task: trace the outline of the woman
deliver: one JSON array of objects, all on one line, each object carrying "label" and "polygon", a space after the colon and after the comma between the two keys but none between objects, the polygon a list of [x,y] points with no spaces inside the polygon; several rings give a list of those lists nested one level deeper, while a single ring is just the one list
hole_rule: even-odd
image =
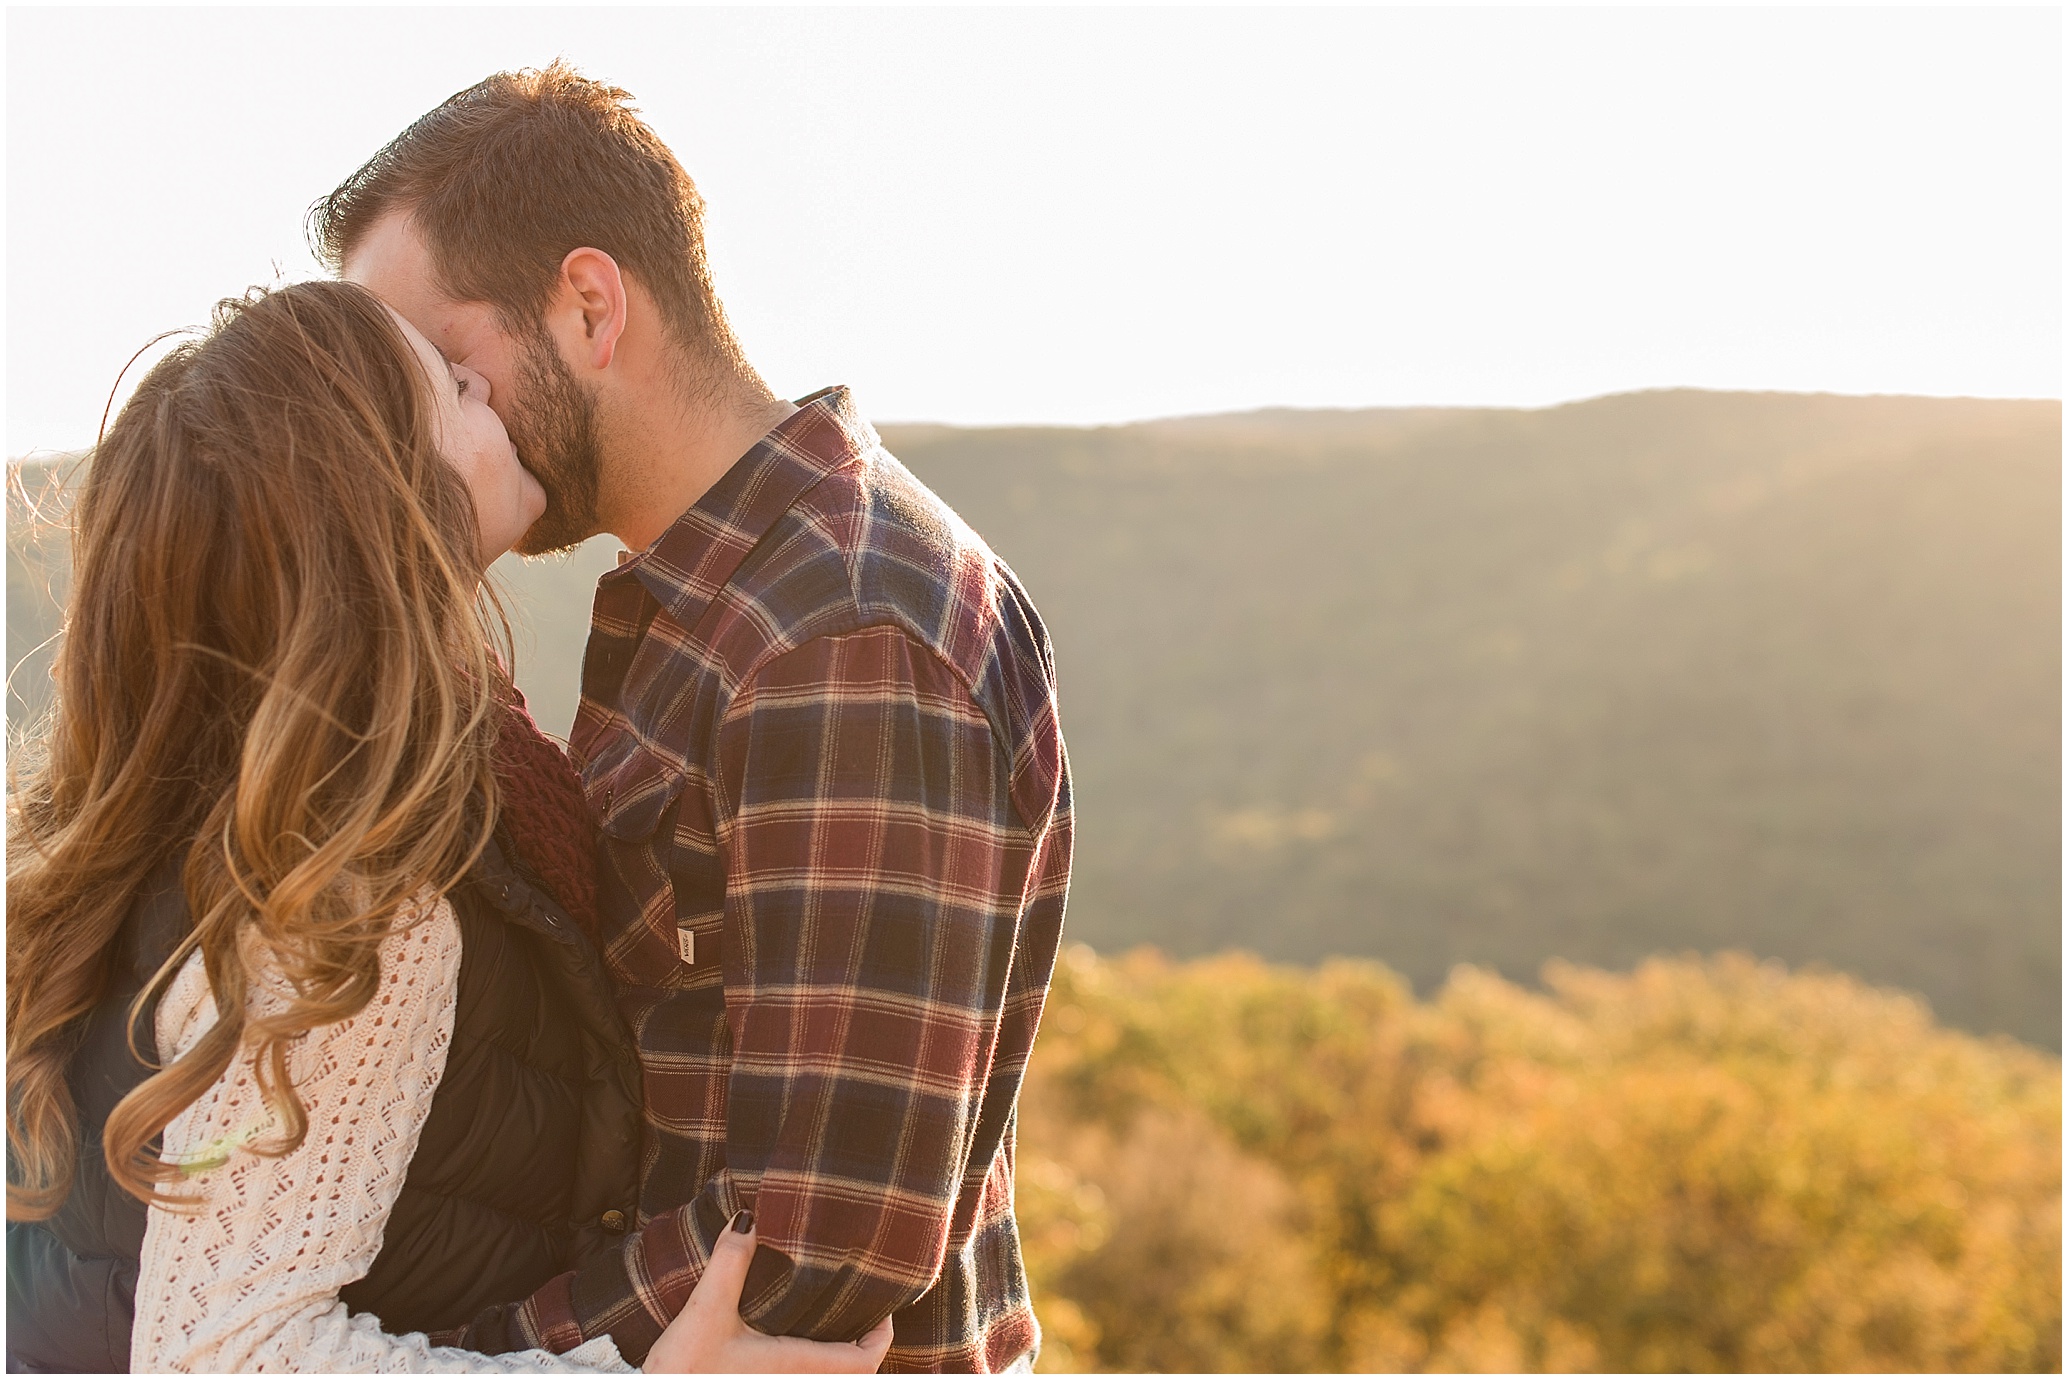
[{"label": "woman", "polygon": [[[456,1327],[614,1245],[634,1212],[639,1132],[638,1069],[597,957],[587,815],[569,766],[527,718],[492,644],[481,575],[543,510],[543,493],[517,461],[479,376],[447,364],[413,328],[359,288],[309,282],[222,305],[212,332],[152,369],[97,446],[78,504],[71,611],[57,666],[58,706],[40,759],[14,794],[8,892],[9,1370],[625,1370],[607,1337],[569,1354],[489,1357],[432,1344],[425,1332]],[[737,1317],[752,1228],[726,1233],[697,1293],[647,1358],[648,1369],[872,1371],[890,1342],[888,1323],[854,1346],[760,1337]]]}]

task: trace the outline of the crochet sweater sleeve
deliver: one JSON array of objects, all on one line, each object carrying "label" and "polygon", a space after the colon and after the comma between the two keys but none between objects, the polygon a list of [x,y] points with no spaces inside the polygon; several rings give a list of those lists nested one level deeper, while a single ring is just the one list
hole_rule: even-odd
[{"label": "crochet sweater sleeve", "polygon": [[[140,1262],[131,1353],[134,1371],[546,1372],[628,1370],[608,1337],[558,1357],[540,1350],[494,1356],[430,1345],[424,1334],[389,1335],[374,1316],[349,1314],[338,1291],[366,1274],[376,1256],[445,1066],[455,1020],[461,937],[450,903],[427,893],[409,906],[380,950],[380,978],[375,997],[353,1018],[312,1031],[290,1050],[289,1066],[309,1123],[304,1142],[284,1157],[253,1153],[277,1138],[278,1125],[259,1094],[249,1057],[237,1057],[219,1080],[165,1129],[163,1159],[189,1167],[172,1190],[186,1205],[150,1208]],[[161,1001],[157,1019],[158,1048],[168,1059],[188,1052],[218,1016],[198,952],[176,975]],[[251,1005],[262,1011],[282,1003],[280,987],[258,974]]]}]

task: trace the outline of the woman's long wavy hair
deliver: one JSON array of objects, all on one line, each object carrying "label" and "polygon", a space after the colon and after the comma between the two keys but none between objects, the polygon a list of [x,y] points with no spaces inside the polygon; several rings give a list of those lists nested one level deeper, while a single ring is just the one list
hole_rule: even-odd
[{"label": "woman's long wavy hair", "polygon": [[[308,1132],[286,1056],[302,1033],[356,1014],[377,991],[379,945],[413,894],[452,887],[480,853],[497,805],[490,756],[506,687],[507,624],[481,585],[471,496],[438,449],[428,379],[397,325],[375,298],[350,284],[311,281],[220,303],[210,330],[151,369],[94,449],[76,503],[72,602],[55,666],[56,710],[9,802],[7,961],[8,1218],[47,1218],[68,1196],[80,1141],[65,1070],[85,1016],[107,992],[120,928],[148,874],[179,849],[192,931],[130,1009],[132,1044],[147,1001],[198,946],[221,1018],[189,1053],[151,1075],[116,1106],[104,1131],[106,1161],[117,1183],[153,1202],[180,1170],[157,1159],[151,1142],[245,1052],[282,1133],[259,1150],[284,1155]],[[291,1000],[263,1018],[246,1010],[259,962],[278,966]]]}]

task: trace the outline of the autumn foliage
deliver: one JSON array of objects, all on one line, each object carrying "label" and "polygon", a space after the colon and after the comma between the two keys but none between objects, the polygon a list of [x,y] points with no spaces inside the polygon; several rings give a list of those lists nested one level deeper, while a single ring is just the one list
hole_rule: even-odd
[{"label": "autumn foliage", "polygon": [[1345,960],[1302,971],[1234,955],[1176,965],[1147,950],[1110,961],[1076,946],[1060,966],[1022,1108],[1018,1199],[1049,1370],[2059,1370],[2061,1364],[2060,1061],[2023,1046],[1944,1030],[1917,1000],[1832,973],[1791,973],[1740,957],[1651,961],[1628,975],[1551,964],[1540,992],[1463,968],[1426,1004],[1383,967]]}]

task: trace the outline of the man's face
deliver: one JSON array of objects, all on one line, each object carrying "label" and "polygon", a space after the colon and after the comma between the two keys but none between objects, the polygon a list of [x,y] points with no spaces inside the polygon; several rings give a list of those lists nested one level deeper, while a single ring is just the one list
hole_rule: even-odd
[{"label": "man's face", "polygon": [[569,548],[601,530],[597,509],[601,472],[594,397],[569,370],[542,322],[530,331],[512,333],[489,303],[452,301],[437,285],[430,250],[402,210],[381,218],[345,260],[344,277],[382,298],[452,360],[488,380],[490,403],[502,419],[520,462],[537,478],[548,499],[546,509],[515,547],[527,556]]}]

